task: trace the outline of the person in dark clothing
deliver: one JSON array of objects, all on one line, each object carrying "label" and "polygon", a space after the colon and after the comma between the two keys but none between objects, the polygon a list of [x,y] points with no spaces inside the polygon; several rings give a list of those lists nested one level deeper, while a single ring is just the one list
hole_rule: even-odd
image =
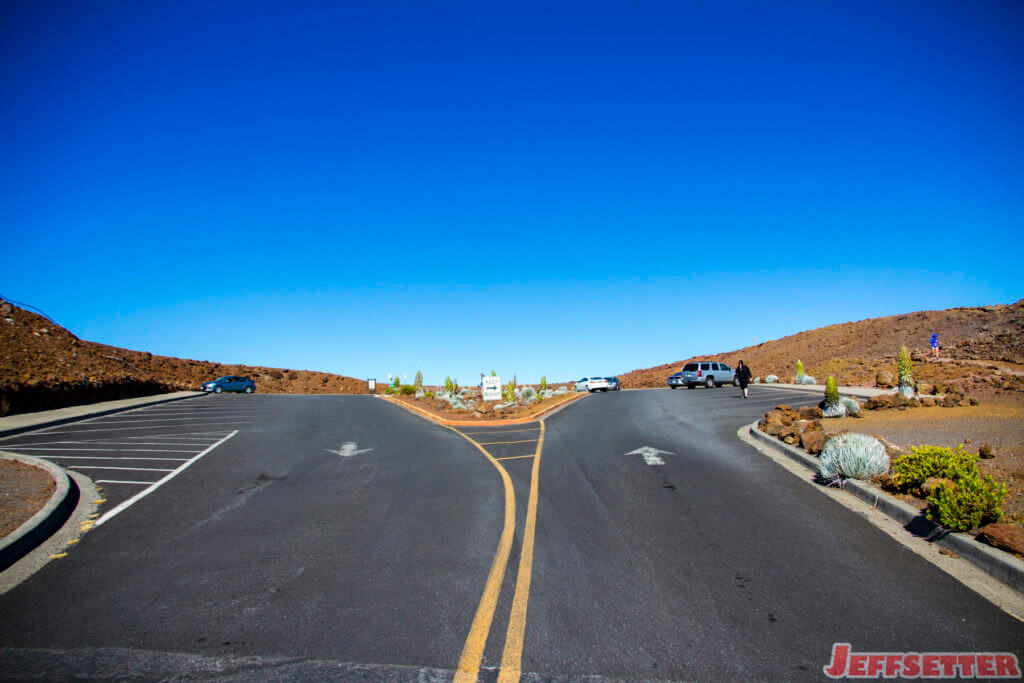
[{"label": "person in dark clothing", "polygon": [[748,391],[748,387],[751,377],[751,373],[749,369],[742,360],[740,360],[736,369],[736,376],[739,382],[740,387],[742,391],[743,398],[749,398]]}]

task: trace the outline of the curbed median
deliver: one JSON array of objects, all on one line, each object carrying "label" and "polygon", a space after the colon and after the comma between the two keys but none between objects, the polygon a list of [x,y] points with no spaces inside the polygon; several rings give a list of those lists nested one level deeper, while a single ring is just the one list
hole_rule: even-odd
[{"label": "curbed median", "polygon": [[[925,518],[917,509],[892,497],[869,483],[851,479],[847,481],[843,489],[874,508],[900,523],[908,532],[956,553],[983,571],[1020,593],[1024,593],[1024,560],[976,541],[970,535],[950,531]],[[819,459],[758,430],[756,422],[739,428],[738,435],[743,441],[751,441],[760,450],[769,449],[790,459],[811,472],[817,472]]]},{"label": "curbed median", "polygon": [[47,471],[54,479],[55,489],[48,502],[31,517],[11,533],[0,540],[0,572],[7,569],[49,538],[65,523],[77,505],[80,495],[79,488],[65,470],[50,462],[34,457],[0,451],[0,458],[18,461]]}]

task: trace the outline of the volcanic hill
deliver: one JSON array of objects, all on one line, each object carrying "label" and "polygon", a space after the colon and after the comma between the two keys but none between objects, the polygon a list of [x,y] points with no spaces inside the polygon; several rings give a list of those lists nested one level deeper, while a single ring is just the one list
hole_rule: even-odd
[{"label": "volcanic hill", "polygon": [[[875,385],[879,370],[895,371],[895,359],[901,345],[907,346],[915,362],[915,377],[928,381],[970,380],[977,375],[1000,379],[984,381],[989,385],[1015,384],[1024,368],[1024,298],[1013,304],[917,312],[832,325],[803,332],[730,352],[701,356],[628,372],[619,376],[623,386],[629,388],[666,386],[666,376],[678,372],[688,360],[721,360],[733,366],[742,359],[756,376],[777,375],[780,382],[789,382],[795,374],[796,361],[801,360],[807,373],[822,383],[828,375],[834,375],[842,385]],[[940,337],[942,362],[929,362],[930,338],[934,332]]]},{"label": "volcanic hill", "polygon": [[0,306],[0,416],[180,390],[198,390],[202,382],[226,375],[242,375],[252,377],[261,393],[342,394],[365,393],[365,381],[330,373],[211,362],[162,356],[85,341],[43,317],[4,301]]}]

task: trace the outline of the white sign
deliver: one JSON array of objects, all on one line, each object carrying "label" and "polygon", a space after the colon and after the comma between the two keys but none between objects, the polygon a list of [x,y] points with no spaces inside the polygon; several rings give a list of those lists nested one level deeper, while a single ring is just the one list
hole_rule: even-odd
[{"label": "white sign", "polygon": [[500,377],[494,376],[484,376],[481,381],[482,399],[485,401],[497,401],[501,400],[501,384]]}]

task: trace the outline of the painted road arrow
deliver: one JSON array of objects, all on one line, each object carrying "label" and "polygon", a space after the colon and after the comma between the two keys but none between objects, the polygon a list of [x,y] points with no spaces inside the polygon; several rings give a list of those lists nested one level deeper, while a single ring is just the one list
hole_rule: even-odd
[{"label": "painted road arrow", "polygon": [[330,452],[343,457],[350,457],[360,453],[367,452],[373,450],[372,448],[362,449],[358,449],[357,442],[347,442],[343,444],[339,450],[324,449]]},{"label": "painted road arrow", "polygon": [[664,465],[664,460],[658,454],[666,454],[675,455],[673,453],[645,446],[625,454],[630,455],[638,454],[643,457],[647,465]]}]

